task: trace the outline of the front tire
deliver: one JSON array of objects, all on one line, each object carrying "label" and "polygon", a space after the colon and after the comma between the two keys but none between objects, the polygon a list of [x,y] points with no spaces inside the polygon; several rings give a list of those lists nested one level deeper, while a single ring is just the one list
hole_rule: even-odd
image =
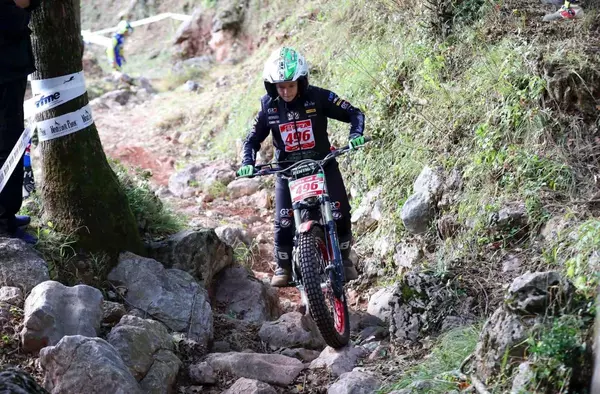
[{"label": "front tire", "polygon": [[298,243],[299,249],[298,258],[304,286],[308,300],[310,313],[326,343],[333,348],[340,348],[347,345],[350,337],[350,323],[345,291],[341,299],[336,298],[329,285],[325,294],[320,284],[328,282],[328,275],[325,271],[327,252],[323,230],[314,226],[309,232],[300,234]]}]

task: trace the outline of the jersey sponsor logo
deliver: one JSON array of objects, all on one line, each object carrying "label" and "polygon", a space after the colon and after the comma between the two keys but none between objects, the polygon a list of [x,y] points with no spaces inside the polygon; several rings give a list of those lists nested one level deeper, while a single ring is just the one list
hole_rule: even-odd
[{"label": "jersey sponsor logo", "polygon": [[317,112],[316,111],[316,109],[314,108],[308,108],[310,109],[306,109],[306,113],[308,114]]},{"label": "jersey sponsor logo", "polygon": [[329,93],[328,101],[333,102],[336,97],[336,95],[332,92]]},{"label": "jersey sponsor logo", "polygon": [[280,217],[285,218],[289,218],[293,217],[293,209],[284,208],[280,210]]},{"label": "jersey sponsor logo", "polygon": [[315,148],[316,144],[311,119],[298,121],[278,125],[281,135],[281,137],[285,145],[285,152],[295,152],[301,150],[307,150]]},{"label": "jersey sponsor logo", "polygon": [[268,108],[267,113],[270,114],[276,114],[278,111],[278,109],[276,108]]},{"label": "jersey sponsor logo", "polygon": [[287,114],[288,120],[297,120],[301,117],[300,116],[299,112],[295,111],[289,111]]},{"label": "jersey sponsor logo", "polygon": [[307,101],[304,103],[304,107],[313,107],[315,106],[315,102],[311,101]]}]

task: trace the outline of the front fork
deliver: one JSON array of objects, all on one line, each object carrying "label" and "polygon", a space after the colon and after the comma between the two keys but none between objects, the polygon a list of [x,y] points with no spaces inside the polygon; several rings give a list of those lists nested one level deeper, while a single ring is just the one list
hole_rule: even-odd
[{"label": "front fork", "polygon": [[324,195],[321,204],[321,211],[325,223],[327,248],[329,253],[333,255],[333,261],[330,260],[326,270],[328,273],[332,289],[336,298],[342,299],[343,295],[343,287],[345,280],[343,265],[343,261],[339,244],[339,239],[337,234],[335,222],[333,217],[330,199],[328,195]]}]

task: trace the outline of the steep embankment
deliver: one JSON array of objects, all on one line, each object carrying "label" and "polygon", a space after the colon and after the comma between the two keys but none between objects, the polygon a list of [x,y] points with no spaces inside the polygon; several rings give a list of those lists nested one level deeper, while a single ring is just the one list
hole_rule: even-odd
[{"label": "steep embankment", "polygon": [[[271,49],[283,43],[303,50],[311,64],[311,82],[331,89],[366,111],[368,131],[379,140],[342,163],[351,191],[361,279],[351,285],[352,308],[360,310],[369,302],[369,311],[387,322],[389,331],[355,332],[356,346],[372,355],[361,362],[384,384],[381,393],[410,386],[417,392],[445,392],[474,384],[491,391],[582,392],[589,378],[593,301],[598,283],[600,230],[598,192],[600,138],[598,134],[600,97],[598,1],[585,4],[585,19],[544,24],[540,17],[552,8],[535,3],[432,0],[417,4],[388,1],[329,2],[305,1],[295,7],[287,1],[269,1],[269,13],[261,12],[262,2],[206,2],[204,21],[211,25],[195,55],[211,52],[220,54],[218,59],[204,58],[174,66],[172,41],[179,24],[169,21],[137,29],[127,49],[130,59],[125,71],[134,77],[146,76],[161,91],[157,94],[121,92],[95,103],[95,113],[105,150],[114,158],[152,170],[155,187],[163,185],[161,194],[198,224],[217,226],[226,223],[242,226],[244,242],[235,242],[238,259],[267,274],[271,245],[269,184],[229,184],[240,140],[254,116],[262,90],[259,70]],[[84,26],[95,28],[113,24],[119,9],[83,3]],[[131,9],[135,18],[163,11],[192,12],[184,6],[166,2],[136,2]],[[298,378],[288,390],[320,392],[337,377],[308,374],[308,383]],[[239,26],[219,35],[212,18],[215,13],[225,19],[234,14]],[[242,334],[234,350],[270,351]],[[337,145],[345,143],[347,125],[332,124],[333,139]],[[179,87],[188,79],[195,79],[200,88],[192,93]],[[256,334],[251,328],[237,326],[230,332]],[[218,382],[224,387],[233,382],[226,373]],[[243,5],[244,12],[225,12],[232,6]],[[475,356],[458,371],[463,359],[473,352]],[[355,375],[344,379],[368,381],[368,377]],[[98,82],[99,92],[115,87]],[[343,357],[354,367],[356,354]],[[281,303],[293,310],[294,299]],[[522,276],[528,271],[545,273]]]}]

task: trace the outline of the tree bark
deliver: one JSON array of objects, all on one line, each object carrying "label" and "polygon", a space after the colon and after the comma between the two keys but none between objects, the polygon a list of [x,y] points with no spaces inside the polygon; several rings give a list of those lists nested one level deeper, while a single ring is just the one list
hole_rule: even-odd
[{"label": "tree bark", "polygon": [[[44,214],[63,233],[76,234],[78,238],[77,245],[84,250],[94,252],[103,251],[114,257],[118,252],[126,250],[139,253],[143,250],[140,236],[127,199],[115,174],[107,161],[95,124],[90,127],[62,137],[40,142],[43,182],[41,190]],[[32,43],[37,71],[32,76],[33,80],[53,78],[82,71],[82,42],[80,30],[80,4],[78,0],[42,0],[41,6],[32,13]],[[49,119],[78,110],[89,103],[86,94],[36,116],[37,121]]]}]

